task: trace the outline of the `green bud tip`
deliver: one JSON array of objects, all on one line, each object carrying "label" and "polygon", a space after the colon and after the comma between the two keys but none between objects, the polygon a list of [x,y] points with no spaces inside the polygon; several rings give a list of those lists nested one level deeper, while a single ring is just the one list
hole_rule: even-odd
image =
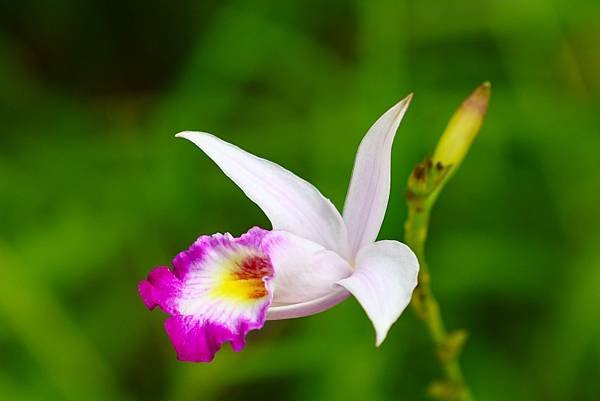
[{"label": "green bud tip", "polygon": [[486,112],[490,97],[491,93],[491,84],[488,80],[479,86],[463,103],[462,107],[474,110],[483,116]]},{"label": "green bud tip", "polygon": [[440,163],[445,166],[452,165],[455,170],[465,157],[469,149],[471,144],[479,131],[488,105],[491,93],[491,84],[488,82],[484,82],[465,100],[451,118],[436,147],[433,157],[434,163]]}]

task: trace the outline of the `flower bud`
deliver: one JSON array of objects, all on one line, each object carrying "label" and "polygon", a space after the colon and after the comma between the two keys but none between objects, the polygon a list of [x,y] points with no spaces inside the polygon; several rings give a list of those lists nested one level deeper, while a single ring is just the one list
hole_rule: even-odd
[{"label": "flower bud", "polygon": [[482,124],[489,100],[491,91],[491,86],[489,82],[485,82],[478,87],[462,104],[451,118],[438,143],[432,158],[434,164],[439,162],[444,166],[452,166],[452,172],[456,171],[469,149]]}]

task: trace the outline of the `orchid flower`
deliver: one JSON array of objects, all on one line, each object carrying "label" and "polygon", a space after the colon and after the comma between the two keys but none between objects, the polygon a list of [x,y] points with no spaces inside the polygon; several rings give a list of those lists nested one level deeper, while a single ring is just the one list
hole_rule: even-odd
[{"label": "orchid flower", "polygon": [[314,186],[279,165],[253,155],[208,133],[196,132],[182,132],[176,135],[194,142],[264,212],[272,224],[271,230],[254,227],[237,239],[227,233],[199,237],[189,249],[178,254],[173,261],[173,269],[157,266],[139,286],[139,292],[146,306],[150,309],[158,306],[169,315],[164,326],[181,361],[210,362],[224,342],[229,341],[234,351],[240,351],[245,345],[245,337],[249,331],[262,328],[266,320],[288,319],[313,315],[335,306],[352,294],[362,306],[375,327],[377,347],[383,342],[390,328],[408,304],[417,282],[418,262],[413,252],[404,244],[390,240],[376,241],[386,210],[390,189],[391,148],[395,133],[410,101],[410,96],[391,108],[370,128],[359,147],[342,215]]}]

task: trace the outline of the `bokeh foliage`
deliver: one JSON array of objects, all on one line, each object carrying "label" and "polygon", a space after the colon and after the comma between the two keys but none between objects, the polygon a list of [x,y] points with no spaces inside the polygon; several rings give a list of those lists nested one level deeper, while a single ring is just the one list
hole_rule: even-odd
[{"label": "bokeh foliage", "polygon": [[164,264],[201,234],[227,230],[236,235],[255,225],[269,226],[263,214],[193,146],[172,136],[182,129],[207,130],[288,168],[316,184],[337,206],[342,206],[356,148],[365,130],[383,111],[411,91],[416,94],[394,145],[393,190],[381,237],[400,239],[405,216],[404,185],[412,166],[430,152],[453,110],[481,81],[492,81],[493,95],[486,122],[467,159],[442,196],[433,215],[429,251],[433,285],[450,328],[466,327],[471,336],[463,355],[464,371],[480,400],[596,400],[600,391],[600,156],[600,2],[580,0],[404,1],[323,1],[138,2],[65,0],[2,2],[0,16],[0,400],[32,400],[370,400],[425,399],[424,386],[439,374],[426,333],[409,311],[402,316],[381,348],[375,350],[373,328],[354,299],[327,312],[307,319],[273,322],[250,336],[246,350],[236,355],[227,346],[210,366],[178,363],[162,328],[163,314],[146,312],[136,293],[136,285],[154,265]]}]

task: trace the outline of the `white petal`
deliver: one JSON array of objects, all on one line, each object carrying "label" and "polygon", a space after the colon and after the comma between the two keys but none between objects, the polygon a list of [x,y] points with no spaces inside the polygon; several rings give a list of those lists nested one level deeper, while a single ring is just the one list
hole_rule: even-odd
[{"label": "white petal", "polygon": [[277,320],[303,317],[319,313],[331,308],[346,299],[350,294],[347,290],[342,287],[338,286],[334,291],[327,295],[313,300],[301,303],[284,305],[271,305],[267,312],[267,320]]},{"label": "white petal", "polygon": [[206,153],[234,183],[238,185],[248,197],[260,207],[270,220],[275,230],[284,230],[318,243],[330,249],[347,255],[347,235],[344,222],[336,208],[311,184],[278,165],[272,162],[255,156],[208,133],[186,131],[175,135],[191,141]]},{"label": "white petal", "polygon": [[410,95],[382,115],[369,130],[361,142],[356,157],[351,180],[345,203],[343,216],[347,226],[350,246],[350,254],[354,255],[361,247],[376,240],[386,211],[390,189],[391,148],[395,134],[413,95]]},{"label": "white petal", "polygon": [[273,293],[273,305],[282,305],[308,302],[328,295],[333,292],[339,287],[336,282],[350,276],[353,272],[351,266],[335,252],[328,250],[316,243],[284,231],[273,231],[268,236],[263,246],[269,256],[275,272],[271,285]]},{"label": "white petal", "polygon": [[357,269],[352,276],[338,282],[355,296],[371,320],[376,330],[376,345],[379,346],[385,338],[389,329],[410,302],[412,293],[417,284],[417,278],[419,266],[417,258],[408,246],[396,241],[379,241],[365,247],[358,252],[356,260]]}]

